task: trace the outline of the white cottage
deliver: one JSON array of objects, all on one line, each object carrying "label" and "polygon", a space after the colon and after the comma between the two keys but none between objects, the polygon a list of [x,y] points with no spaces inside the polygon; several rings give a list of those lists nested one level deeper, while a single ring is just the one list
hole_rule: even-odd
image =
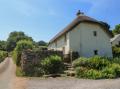
[{"label": "white cottage", "polygon": [[120,45],[120,34],[116,35],[115,35],[113,39],[112,37],[111,41],[110,39],[112,46]]},{"label": "white cottage", "polygon": [[106,23],[98,21],[90,17],[86,16],[82,13],[80,11],[77,13],[77,17],[64,29],[59,33],[52,39],[50,40],[48,48],[50,50],[59,50],[64,52],[64,54],[69,54],[70,52],[71,51],[78,52],[81,57],[91,57],[95,55],[110,57],[112,57],[112,50],[111,46],[110,39],[112,36],[111,32],[109,31],[109,27]]}]

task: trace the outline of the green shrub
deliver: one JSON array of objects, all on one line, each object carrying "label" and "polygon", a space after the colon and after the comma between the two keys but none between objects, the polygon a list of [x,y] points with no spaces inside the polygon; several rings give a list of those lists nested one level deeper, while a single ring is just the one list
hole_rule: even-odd
[{"label": "green shrub", "polygon": [[42,66],[40,65],[42,64],[33,65],[35,64],[29,64],[29,68],[30,69],[24,70],[25,74],[25,76],[33,77],[31,76],[38,77],[42,77],[40,76],[44,75],[44,70]]},{"label": "green shrub", "polygon": [[22,70],[20,67],[16,67],[16,76],[20,77],[25,76],[25,72],[23,71]]},{"label": "green shrub", "polygon": [[86,78],[86,71],[87,73],[88,69],[84,67],[78,67],[75,69],[76,73],[76,77],[81,78]]},{"label": "green shrub", "polygon": [[114,58],[110,60],[111,63],[115,63],[120,64],[120,58],[118,57]]},{"label": "green shrub", "polygon": [[2,62],[8,55],[9,54],[5,51],[0,51],[0,62]]},{"label": "green shrub", "polygon": [[94,79],[98,79],[102,78],[102,73],[99,71],[92,69],[89,70],[89,69],[81,67],[77,67],[76,70],[76,77],[79,78],[83,78]]},{"label": "green shrub", "polygon": [[54,55],[56,56],[52,56],[48,57],[41,61],[41,63],[45,72],[45,74],[55,74],[63,72],[64,66],[63,62],[62,61],[61,57]]},{"label": "green shrub", "polygon": [[44,72],[45,74],[43,67],[42,69],[42,65],[41,67],[35,66],[34,69],[34,76],[36,77],[40,77],[44,75]]},{"label": "green shrub", "polygon": [[13,58],[17,66],[20,66],[21,56],[23,50],[27,50],[28,49],[32,50],[34,47],[32,42],[30,41],[24,40],[22,40],[18,42],[16,48],[14,50],[13,54]]},{"label": "green shrub", "polygon": [[[22,68],[17,66],[16,71],[16,75],[19,77],[25,76],[30,77],[34,77],[32,76],[37,77],[42,77],[40,76],[44,75],[44,69],[43,71],[42,67],[34,65],[31,65],[30,68],[31,69],[33,69],[28,71],[24,71],[21,69]],[[32,67],[33,68],[31,68],[31,67]]]},{"label": "green shrub", "polygon": [[88,59],[83,57],[81,57],[79,58],[74,61],[73,62],[72,64],[74,68],[81,66],[82,67],[86,67],[88,64]]},{"label": "green shrub", "polygon": [[92,69],[91,69],[87,71],[86,74],[87,78],[92,79],[98,79],[102,78],[102,73],[100,71]]},{"label": "green shrub", "polygon": [[116,74],[116,77],[120,77],[120,65],[115,63],[114,63],[109,67],[112,68],[112,71],[113,69]]},{"label": "green shrub", "polygon": [[109,67],[106,67],[106,68],[102,70],[103,78],[115,78],[116,77],[116,73],[114,69]]},{"label": "green shrub", "polygon": [[114,58],[115,57],[120,57],[120,46],[114,46],[112,48]]},{"label": "green shrub", "polygon": [[120,62],[119,58],[111,59],[106,58],[97,56],[89,58],[80,58],[76,60],[73,62],[73,66],[75,69],[76,73],[76,77],[81,78],[97,79],[106,78],[113,78],[120,77]]},{"label": "green shrub", "polygon": [[109,61],[106,57],[106,59],[102,57],[96,56],[95,57],[87,58],[83,58],[83,57],[76,59],[78,60],[73,61],[73,67],[75,68],[80,66],[81,67],[86,67],[100,70],[101,69],[105,68],[105,67],[111,63]]},{"label": "green shrub", "polygon": [[100,70],[104,68],[110,64],[110,61],[106,58],[101,57],[97,56],[89,58],[89,63],[88,64],[89,68],[91,68],[95,69]]}]

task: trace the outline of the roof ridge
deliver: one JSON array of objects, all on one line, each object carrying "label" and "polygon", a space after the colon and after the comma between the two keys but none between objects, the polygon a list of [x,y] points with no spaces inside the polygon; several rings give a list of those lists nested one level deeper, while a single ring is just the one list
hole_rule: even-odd
[{"label": "roof ridge", "polygon": [[[105,27],[105,25],[99,21],[95,19],[85,15],[80,15],[78,16],[67,26],[61,31],[52,39],[51,38],[50,43],[54,41],[62,35],[71,30],[72,29],[81,22],[85,21],[92,22],[100,24]],[[106,32],[108,32],[109,36],[112,37],[112,36],[108,28],[107,28]]]}]

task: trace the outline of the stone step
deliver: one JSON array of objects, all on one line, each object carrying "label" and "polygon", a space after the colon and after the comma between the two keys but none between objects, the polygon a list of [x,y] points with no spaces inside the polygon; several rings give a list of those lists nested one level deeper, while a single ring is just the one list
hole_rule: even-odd
[{"label": "stone step", "polygon": [[65,66],[69,67],[73,66],[72,65],[68,63],[64,63]]},{"label": "stone step", "polygon": [[73,71],[74,71],[74,68],[70,67],[70,68],[67,69]]},{"label": "stone step", "polygon": [[69,70],[65,71],[65,73],[67,76],[71,76],[71,77],[75,76],[75,71],[74,71]]}]

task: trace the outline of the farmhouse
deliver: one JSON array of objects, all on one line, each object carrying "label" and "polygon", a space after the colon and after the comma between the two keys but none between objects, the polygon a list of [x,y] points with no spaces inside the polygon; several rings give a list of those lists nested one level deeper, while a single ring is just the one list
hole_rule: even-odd
[{"label": "farmhouse", "polygon": [[73,52],[78,52],[80,57],[90,57],[96,55],[110,57],[112,57],[112,50],[110,40],[111,37],[112,39],[112,35],[110,31],[109,30],[109,25],[103,22],[99,21],[96,20],[92,18],[85,15],[79,10],[77,14],[77,17],[64,29],[59,33],[52,39],[50,40],[48,48],[50,50],[58,50],[63,51],[64,54],[68,54],[72,51]]},{"label": "farmhouse", "polygon": [[112,46],[120,45],[120,34],[116,35],[115,35],[113,39],[112,37],[111,41],[110,39]]}]

